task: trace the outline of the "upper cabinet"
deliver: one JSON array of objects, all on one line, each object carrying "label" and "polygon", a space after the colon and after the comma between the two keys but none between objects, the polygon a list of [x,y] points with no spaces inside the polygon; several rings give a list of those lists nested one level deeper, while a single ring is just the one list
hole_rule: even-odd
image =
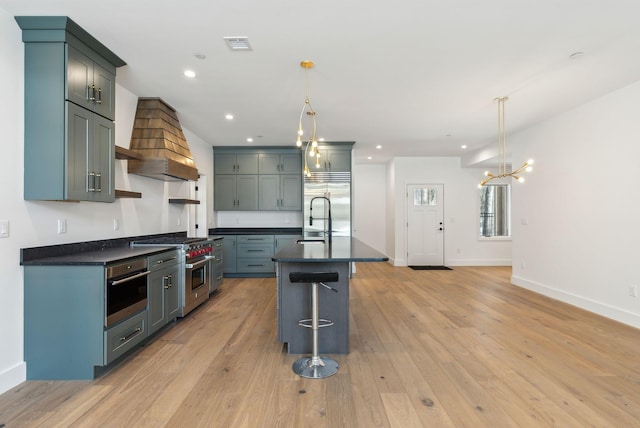
[{"label": "upper cabinet", "polygon": [[259,157],[257,153],[245,153],[221,153],[214,156],[214,174],[258,174]]},{"label": "upper cabinet", "polygon": [[300,150],[293,153],[259,153],[259,174],[300,174],[302,170],[302,160]]},{"label": "upper cabinet", "polygon": [[309,162],[309,167],[312,171],[327,172],[351,172],[351,146],[346,149],[329,147],[325,148],[321,147],[320,154],[321,152],[320,161],[320,167],[317,168],[314,161]]},{"label": "upper cabinet", "polygon": [[111,120],[115,120],[115,74],[106,69],[98,63],[71,46],[67,46],[67,99],[80,106],[92,111]]},{"label": "upper cabinet", "polygon": [[214,148],[214,210],[219,211],[298,211],[302,210],[302,165],[301,150],[294,148],[266,148],[242,149],[230,147],[228,148]]},{"label": "upper cabinet", "polygon": [[111,202],[115,201],[114,174],[115,150],[114,122],[115,112],[115,84],[116,68],[126,63],[67,17],[53,16],[21,16],[15,18],[21,29],[25,48],[25,113],[24,198],[28,200],[66,200]]}]

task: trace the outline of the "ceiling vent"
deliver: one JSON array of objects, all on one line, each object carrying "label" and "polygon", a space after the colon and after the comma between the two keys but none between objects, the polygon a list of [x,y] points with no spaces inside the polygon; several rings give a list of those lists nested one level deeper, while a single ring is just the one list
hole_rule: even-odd
[{"label": "ceiling vent", "polygon": [[248,40],[248,37],[242,36],[237,37],[224,37],[224,39],[227,43],[231,50],[252,50]]}]

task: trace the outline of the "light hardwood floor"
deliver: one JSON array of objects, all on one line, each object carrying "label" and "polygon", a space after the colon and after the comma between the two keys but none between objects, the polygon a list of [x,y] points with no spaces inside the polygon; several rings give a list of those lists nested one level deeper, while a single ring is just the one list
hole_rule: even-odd
[{"label": "light hardwood floor", "polygon": [[219,295],[163,333],[156,341],[139,350],[121,365],[95,381],[26,382],[0,396],[0,426],[13,427],[144,427],[481,427],[607,427],[640,426],[640,331],[509,285],[510,267],[457,267],[450,271],[415,271],[382,263],[359,264],[351,286],[351,354],[333,356],[341,363],[338,374],[323,380],[302,379],[291,372],[291,365],[299,356],[286,354],[276,339],[275,304],[275,279],[226,279]]}]

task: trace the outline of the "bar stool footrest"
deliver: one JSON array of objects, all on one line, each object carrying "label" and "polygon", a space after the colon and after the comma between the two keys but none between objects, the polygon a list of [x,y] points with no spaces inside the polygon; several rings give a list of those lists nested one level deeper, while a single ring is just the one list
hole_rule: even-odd
[{"label": "bar stool footrest", "polygon": [[[322,328],[332,326],[334,325],[334,322],[330,320],[324,319],[319,319],[318,322],[318,328]],[[309,328],[313,328],[312,323],[311,325],[312,319],[303,319],[298,321],[298,325],[302,327]]]}]

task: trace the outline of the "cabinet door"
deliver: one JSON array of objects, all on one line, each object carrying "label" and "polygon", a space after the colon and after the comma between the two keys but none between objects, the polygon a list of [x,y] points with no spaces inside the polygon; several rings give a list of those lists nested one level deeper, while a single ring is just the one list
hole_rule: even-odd
[{"label": "cabinet door", "polygon": [[90,173],[93,173],[95,178],[95,185],[94,200],[100,202],[111,202],[115,201],[115,184],[114,180],[115,172],[115,124],[108,119],[101,116],[94,115],[94,138],[93,143],[89,146],[90,154],[89,158],[93,163]]},{"label": "cabinet door", "polygon": [[299,239],[301,239],[301,236],[297,235],[276,235],[275,238],[275,251],[276,253],[282,249],[285,248],[290,245],[294,244]]},{"label": "cabinet door", "polygon": [[281,154],[281,164],[280,173],[285,174],[296,174],[300,175],[302,172],[302,151],[290,154]]},{"label": "cabinet door", "polygon": [[258,175],[241,175],[237,176],[236,189],[236,209],[244,211],[258,210]]},{"label": "cabinet door", "polygon": [[182,289],[182,285],[180,282],[182,277],[179,273],[181,265],[175,264],[167,271],[167,288],[165,290],[165,308],[167,316],[167,322],[174,320],[178,317],[180,309],[180,290]]},{"label": "cabinet door", "polygon": [[94,108],[96,113],[115,121],[115,75],[110,72],[96,63],[94,63],[93,78],[93,85],[95,85],[95,93]]},{"label": "cabinet door", "polygon": [[66,43],[67,53],[67,89],[66,98],[74,103],[87,109],[93,110],[93,102],[89,96],[89,90],[93,82],[93,61],[76,49]]},{"label": "cabinet door", "polygon": [[215,175],[214,180],[214,209],[218,211],[231,211],[236,209],[236,175]]},{"label": "cabinet door", "polygon": [[214,174],[235,174],[236,170],[236,157],[235,153],[214,153]]},{"label": "cabinet door", "polygon": [[259,166],[259,158],[258,153],[238,153],[236,156],[236,174],[258,174]]},{"label": "cabinet door", "polygon": [[259,209],[262,210],[271,211],[280,210],[281,200],[281,196],[280,175],[259,175]]},{"label": "cabinet door", "polygon": [[93,138],[94,117],[93,113],[72,103],[67,102],[67,151],[65,174],[65,199],[76,200],[84,200],[93,199],[89,195],[89,165],[87,164],[89,155],[89,147]]},{"label": "cabinet door", "polygon": [[259,174],[279,174],[281,171],[281,157],[279,154],[275,154],[259,153]]},{"label": "cabinet door", "polygon": [[299,175],[282,175],[280,178],[280,187],[281,191],[280,208],[281,210],[298,211],[302,209],[302,177]]},{"label": "cabinet door", "polygon": [[223,258],[222,273],[236,273],[236,263],[237,259],[236,252],[236,236],[230,235],[225,235],[223,241]]},{"label": "cabinet door", "polygon": [[151,273],[148,277],[148,301],[147,305],[148,309],[148,329],[150,335],[166,324],[167,320],[165,297],[165,289],[167,278],[166,273],[167,269],[162,269]]},{"label": "cabinet door", "polygon": [[325,159],[324,165],[326,171],[335,172],[351,172],[351,156],[350,151],[346,150],[329,150]]}]

